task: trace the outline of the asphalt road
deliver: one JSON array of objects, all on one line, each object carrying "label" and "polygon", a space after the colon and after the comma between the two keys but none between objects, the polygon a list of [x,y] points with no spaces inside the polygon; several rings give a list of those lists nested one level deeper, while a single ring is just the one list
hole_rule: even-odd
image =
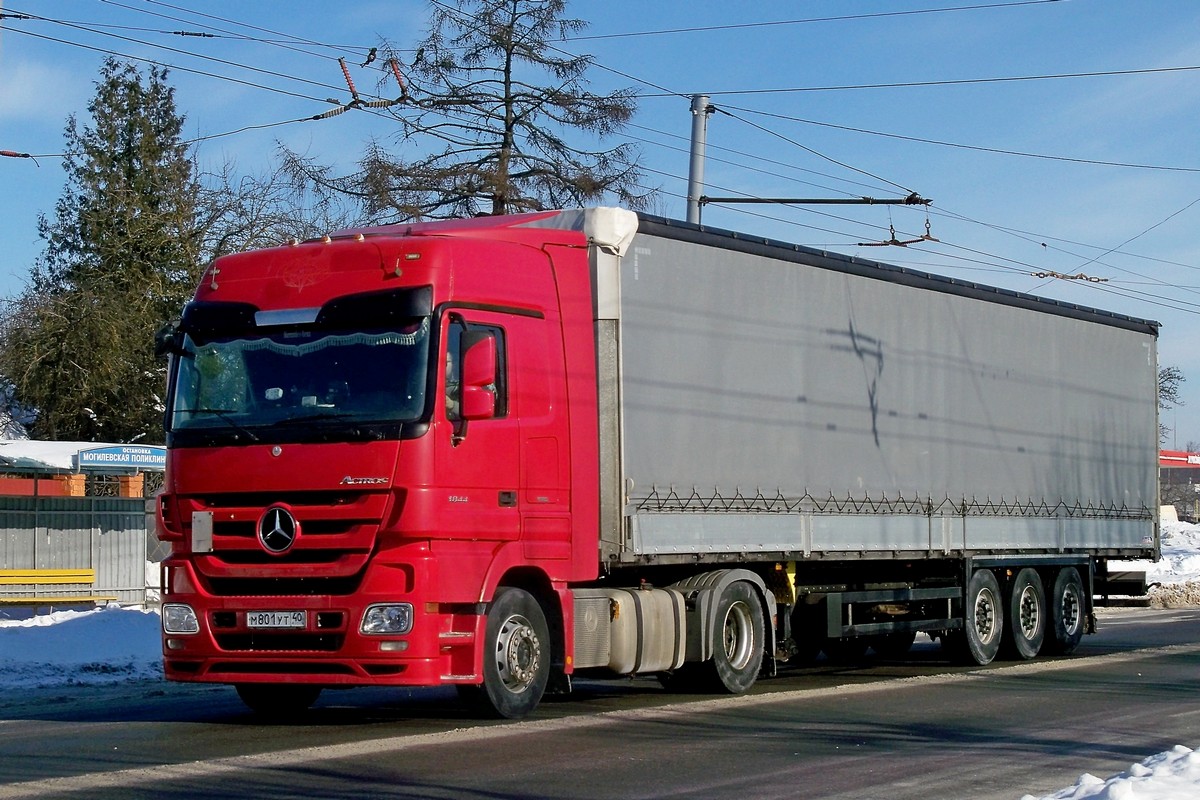
[{"label": "asphalt road", "polygon": [[1102,612],[1100,634],[1088,637],[1072,658],[966,668],[949,665],[935,645],[920,642],[908,659],[855,668],[819,663],[759,683],[749,696],[720,698],[668,694],[652,679],[578,683],[570,698],[547,700],[532,719],[517,723],[476,721],[458,706],[447,690],[327,692],[301,723],[268,725],[246,712],[231,689],[146,682],[105,688],[65,687],[0,698],[0,797],[129,798],[487,798],[757,798],[1018,799],[1027,793],[1039,796],[1071,784],[1085,771],[1103,777],[1177,744],[1200,747],[1200,610]]}]

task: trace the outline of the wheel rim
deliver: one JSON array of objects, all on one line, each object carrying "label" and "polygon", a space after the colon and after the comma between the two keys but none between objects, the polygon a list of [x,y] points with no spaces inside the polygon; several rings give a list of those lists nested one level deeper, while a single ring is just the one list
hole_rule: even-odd
[{"label": "wheel rim", "polygon": [[1079,596],[1074,587],[1067,587],[1062,597],[1061,617],[1064,629],[1068,635],[1072,635],[1078,630],[1081,623],[1081,604]]},{"label": "wheel rim", "polygon": [[984,643],[990,642],[997,633],[997,605],[995,596],[990,590],[984,589],[977,594],[974,606],[974,627],[979,640]]},{"label": "wheel rim", "polygon": [[1019,623],[1021,631],[1026,639],[1031,639],[1037,634],[1041,620],[1040,609],[1036,592],[1033,586],[1026,586],[1021,593],[1019,601]]},{"label": "wheel rim", "polygon": [[752,616],[749,608],[745,602],[739,601],[732,604],[725,615],[723,630],[723,643],[725,655],[728,662],[734,669],[744,669],[749,663],[753,653],[753,637]]},{"label": "wheel rim", "polygon": [[500,629],[496,647],[496,664],[499,676],[506,689],[513,693],[521,693],[528,689],[535,681],[541,656],[541,644],[532,625],[524,616],[514,615],[505,620]]}]

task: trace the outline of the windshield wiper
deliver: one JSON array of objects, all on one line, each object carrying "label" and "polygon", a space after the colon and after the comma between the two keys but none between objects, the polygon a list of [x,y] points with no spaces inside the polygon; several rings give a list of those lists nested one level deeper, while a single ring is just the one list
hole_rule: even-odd
[{"label": "windshield wiper", "polygon": [[272,422],[269,427],[279,427],[303,424],[315,421],[322,421],[352,418],[358,417],[356,413],[346,412],[322,411],[300,416],[289,417]]},{"label": "windshield wiper", "polygon": [[225,409],[202,407],[196,408],[187,408],[178,410],[179,413],[201,414],[210,414],[217,417],[239,433],[244,435],[253,442],[259,442],[260,438],[251,431],[238,423],[230,415],[237,412],[235,409]]}]

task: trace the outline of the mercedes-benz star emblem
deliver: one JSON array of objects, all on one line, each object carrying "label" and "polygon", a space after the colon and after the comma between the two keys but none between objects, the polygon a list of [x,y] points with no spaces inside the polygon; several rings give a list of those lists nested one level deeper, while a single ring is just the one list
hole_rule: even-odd
[{"label": "mercedes-benz star emblem", "polygon": [[287,509],[276,506],[268,509],[261,518],[258,525],[258,537],[264,549],[273,554],[281,554],[290,549],[296,540],[299,529],[297,521]]}]

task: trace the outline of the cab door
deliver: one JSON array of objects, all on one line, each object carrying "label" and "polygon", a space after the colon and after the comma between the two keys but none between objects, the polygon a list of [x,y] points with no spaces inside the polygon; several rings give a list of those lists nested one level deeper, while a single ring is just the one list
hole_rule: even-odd
[{"label": "cab door", "polygon": [[519,496],[520,433],[515,404],[517,384],[508,364],[505,315],[493,312],[468,310],[448,312],[442,319],[439,349],[439,372],[433,422],[436,440],[435,481],[442,511],[438,533],[446,538],[480,540],[516,540],[520,534]]}]

